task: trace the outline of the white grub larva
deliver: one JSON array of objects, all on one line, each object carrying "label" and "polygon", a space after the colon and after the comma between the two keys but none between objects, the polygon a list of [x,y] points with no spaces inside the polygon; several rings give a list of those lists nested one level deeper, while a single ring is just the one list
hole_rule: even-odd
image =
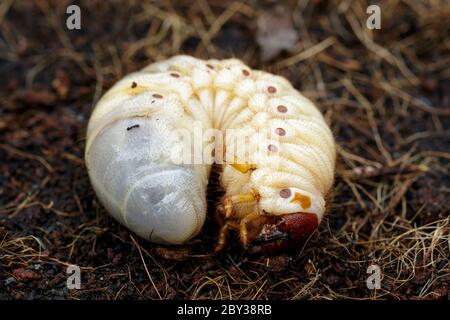
[{"label": "white grub larva", "polygon": [[[225,138],[225,160],[221,167],[220,182],[226,193],[216,212],[217,219],[221,225],[216,251],[224,247],[229,229],[238,230],[242,245],[262,248],[268,252],[298,246],[311,235],[321,221],[325,211],[325,200],[333,183],[335,159],[335,143],[329,128],[317,108],[285,79],[268,73],[251,69],[237,59],[204,61],[188,56],[176,56],[167,60],[152,64],[140,71],[127,76],[114,85],[98,102],[89,122],[85,157],[90,179],[99,198],[107,210],[120,222],[141,236],[156,243],[175,244],[185,243],[202,229],[206,213],[206,189],[212,163],[176,163],[172,152],[184,147],[179,135],[180,131],[192,133],[199,123],[202,130],[214,129],[226,135],[232,128],[248,136],[249,149],[266,150],[264,157],[259,153],[246,153],[245,159],[226,156],[235,146]],[[209,143],[202,138],[198,143],[205,149]],[[263,128],[270,134],[255,134]]]}]

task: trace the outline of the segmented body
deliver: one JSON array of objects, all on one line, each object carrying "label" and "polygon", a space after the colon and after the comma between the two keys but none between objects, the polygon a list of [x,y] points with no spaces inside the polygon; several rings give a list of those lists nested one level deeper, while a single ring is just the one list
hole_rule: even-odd
[{"label": "segmented body", "polygon": [[[299,212],[315,215],[319,223],[325,211],[325,197],[333,184],[335,157],[335,148],[333,136],[320,111],[285,79],[262,71],[252,70],[237,59],[206,61],[187,56],[177,56],[170,59],[150,65],[139,72],[131,74],[122,79],[105,94],[95,108],[88,127],[86,153],[87,164],[93,185],[103,204],[117,219],[143,236],[157,242],[182,243],[197,234],[203,224],[206,207],[205,202],[205,192],[211,164],[182,165],[191,173],[188,178],[171,182],[175,188],[185,189],[189,196],[181,205],[196,213],[177,221],[182,224],[189,219],[196,220],[188,230],[181,232],[181,227],[158,234],[157,229],[171,223],[177,223],[176,216],[161,224],[156,221],[165,214],[155,215],[150,210],[144,217],[130,223],[131,212],[126,199],[148,170],[155,170],[154,166],[165,165],[164,169],[177,167],[168,155],[179,143],[173,132],[177,129],[192,130],[193,122],[201,123],[203,129],[215,128],[221,130],[238,129],[249,136],[249,144],[267,151],[267,158],[255,153],[249,155],[249,161],[242,163],[227,162],[222,166],[221,181],[225,191],[225,198],[254,193],[256,198],[238,202],[233,207],[233,214],[238,221],[250,214],[265,215],[281,215]],[[119,164],[132,166],[125,173],[117,175]],[[113,126],[121,126],[119,130],[105,134]],[[140,228],[147,218],[151,228]],[[257,135],[261,129],[271,134],[266,136]],[[226,152],[234,146],[225,145]],[[129,193],[117,190],[121,188],[127,189]],[[209,141],[201,141],[205,148]],[[161,194],[161,201],[169,201]],[[101,148],[108,150],[103,156]],[[127,161],[127,151],[130,155]]]}]

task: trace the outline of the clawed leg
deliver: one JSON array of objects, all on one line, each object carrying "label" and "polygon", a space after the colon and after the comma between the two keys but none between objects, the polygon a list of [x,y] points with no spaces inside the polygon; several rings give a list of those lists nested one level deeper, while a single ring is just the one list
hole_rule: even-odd
[{"label": "clawed leg", "polygon": [[222,205],[218,205],[215,211],[215,217],[214,215],[217,224],[221,226],[222,226],[225,224],[224,207]]},{"label": "clawed leg", "polygon": [[256,212],[254,212],[247,215],[241,220],[240,225],[240,237],[242,245],[246,248],[248,247],[248,235],[247,224],[252,221],[258,219],[260,216],[260,214]]},{"label": "clawed leg", "polygon": [[224,224],[221,228],[219,232],[219,234],[215,249],[216,254],[217,253],[221,251],[222,251],[225,246],[227,240],[228,232],[228,225],[226,224]]},{"label": "clawed leg", "polygon": [[224,199],[224,211],[226,219],[229,219],[233,214],[233,206],[234,204],[243,203],[247,203],[252,202],[259,199],[259,194],[253,191],[250,191],[249,193],[237,195],[232,196]]},{"label": "clawed leg", "polygon": [[221,227],[219,232],[218,239],[216,244],[215,251],[216,253],[221,251],[225,246],[227,241],[228,235],[229,230],[233,228],[233,229],[237,229],[238,227],[237,225],[229,221],[226,221]]},{"label": "clawed leg", "polygon": [[230,221],[226,221],[224,218],[224,207],[222,206],[218,206],[215,212],[215,216],[217,223],[221,226],[219,231],[218,238],[215,249],[215,252],[219,252],[225,247],[228,235],[229,230],[232,228],[237,228],[237,225],[233,223]]},{"label": "clawed leg", "polygon": [[223,205],[217,207],[215,214],[216,219],[217,223],[221,226],[220,229],[217,242],[215,249],[215,253],[221,251],[224,247],[226,243],[229,230],[232,229],[240,229],[241,241],[246,247],[247,243],[247,223],[249,222],[258,215],[254,213],[248,215],[238,224],[230,220],[233,215],[233,205],[240,203],[247,203],[259,200],[259,196],[256,192],[252,191],[246,194],[236,195],[232,196],[224,199]]}]

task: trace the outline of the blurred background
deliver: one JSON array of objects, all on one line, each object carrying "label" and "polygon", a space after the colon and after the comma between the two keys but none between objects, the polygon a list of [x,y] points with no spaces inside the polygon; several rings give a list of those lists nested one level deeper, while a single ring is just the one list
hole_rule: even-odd
[{"label": "blurred background", "polygon": [[[328,1],[318,0],[286,1],[75,1],[0,1],[0,299],[343,299],[448,299],[450,278],[450,81],[450,2],[444,0]],[[296,254],[271,257],[252,256],[244,252],[235,239],[222,255],[212,255],[217,229],[210,218],[202,233],[187,246],[164,247],[141,240],[113,220],[96,199],[88,179],[83,157],[87,121],[95,103],[105,91],[123,76],[152,62],[182,53],[201,58],[239,58],[252,67],[282,75],[321,109],[332,129],[339,147],[334,199],[318,233]],[[81,266],[81,290],[69,290],[66,285],[67,265]],[[74,3],[80,7],[81,29],[68,30],[66,9]],[[372,290],[367,287],[367,267],[377,264],[381,271],[381,288]],[[379,5],[382,29],[367,28],[368,5]],[[211,194],[209,201],[210,210],[214,209],[218,198]]]}]

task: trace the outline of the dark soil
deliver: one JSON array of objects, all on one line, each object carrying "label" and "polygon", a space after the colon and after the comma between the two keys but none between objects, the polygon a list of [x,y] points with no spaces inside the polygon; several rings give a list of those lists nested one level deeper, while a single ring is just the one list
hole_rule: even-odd
[{"label": "dark soil", "polygon": [[[73,1],[6,1],[0,2],[0,299],[309,299],[332,298],[373,299],[448,299],[450,278],[450,38],[450,3],[446,1],[381,1],[382,30],[370,30],[365,27],[367,1],[286,1],[284,6],[300,39],[293,45],[263,62],[261,52],[265,44],[257,41],[258,17],[275,9],[271,2],[175,1],[171,4],[146,5],[136,1],[81,1],[82,30],[66,29],[66,8]],[[200,58],[238,57],[254,68],[264,69],[285,76],[323,111],[333,130],[339,147],[334,197],[328,215],[309,242],[295,254],[267,257],[246,253],[234,238],[221,255],[213,254],[217,229],[210,217],[202,233],[189,244],[181,247],[165,247],[144,241],[114,221],[99,203],[89,182],[83,158],[86,127],[92,109],[99,97],[121,77],[154,61],[184,52]],[[371,291],[366,287],[367,267],[378,264],[382,272],[381,289]],[[81,267],[81,290],[66,288],[67,268],[71,263]],[[210,189],[210,211],[218,204],[214,184]]]}]

